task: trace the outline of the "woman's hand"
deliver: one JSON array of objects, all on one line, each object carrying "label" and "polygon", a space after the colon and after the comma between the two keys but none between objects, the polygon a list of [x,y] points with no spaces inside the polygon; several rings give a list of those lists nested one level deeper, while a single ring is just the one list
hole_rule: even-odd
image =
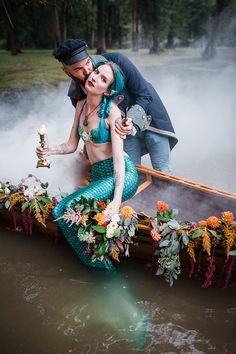
[{"label": "woman's hand", "polygon": [[113,201],[108,204],[106,208],[103,212],[107,221],[110,221],[112,216],[116,214],[119,214],[120,204],[121,203],[118,203],[113,200]]},{"label": "woman's hand", "polygon": [[48,156],[50,155],[50,150],[48,145],[45,145],[43,149],[41,146],[38,146],[36,149],[36,154],[39,159],[44,159]]}]

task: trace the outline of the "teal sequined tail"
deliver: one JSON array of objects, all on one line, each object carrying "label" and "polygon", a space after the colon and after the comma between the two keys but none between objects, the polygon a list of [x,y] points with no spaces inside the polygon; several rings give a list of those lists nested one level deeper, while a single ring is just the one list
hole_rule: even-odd
[{"label": "teal sequined tail", "polygon": [[[70,207],[71,203],[75,200],[79,201],[82,196],[89,198],[93,198],[98,201],[103,201],[112,200],[114,192],[113,163],[113,159],[111,158],[98,162],[92,165],[92,182],[88,185],[78,190],[64,198],[55,206],[52,212],[55,219],[57,219],[63,215]],[[67,241],[75,252],[86,266],[100,269],[113,270],[114,267],[109,257],[107,255],[101,262],[100,260],[92,261],[90,254],[86,253],[87,244],[82,242],[78,239],[76,230],[72,227],[70,227],[63,219],[57,221]],[[124,157],[125,163],[125,183],[122,197],[122,201],[125,201],[131,198],[136,192],[138,185],[138,174],[134,164],[128,157]]]}]

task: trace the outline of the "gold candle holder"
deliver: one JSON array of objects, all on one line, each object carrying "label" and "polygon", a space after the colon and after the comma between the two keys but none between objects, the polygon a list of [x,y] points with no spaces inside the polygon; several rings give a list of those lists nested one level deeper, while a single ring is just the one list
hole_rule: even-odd
[{"label": "gold candle holder", "polygon": [[[44,148],[46,144],[46,129],[45,125],[42,125],[38,132],[40,139],[40,144],[42,148]],[[50,168],[50,164],[51,162],[46,159],[39,159],[37,162],[37,168],[40,167],[45,167]]]}]

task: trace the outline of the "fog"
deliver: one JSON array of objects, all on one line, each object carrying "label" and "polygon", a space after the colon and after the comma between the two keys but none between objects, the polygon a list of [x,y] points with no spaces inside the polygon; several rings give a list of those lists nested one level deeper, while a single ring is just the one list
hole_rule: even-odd
[{"label": "fog", "polygon": [[[236,192],[236,146],[235,142],[236,122],[236,75],[235,54],[222,51],[214,61],[205,63],[195,51],[190,51],[182,54],[177,52],[173,55],[151,56],[145,53],[129,55],[146,78],[154,85],[163,101],[171,117],[179,141],[172,153],[172,166],[173,174],[218,188]],[[49,189],[59,194],[59,188],[64,192],[71,192],[75,183],[75,171],[79,164],[77,158],[79,153],[63,156],[50,156],[51,168],[36,168],[37,160],[35,149],[39,141],[38,130],[42,124],[46,124],[48,144],[57,144],[65,142],[68,138],[74,117],[74,109],[67,95],[69,81],[51,89],[33,87],[32,91],[24,92],[13,91],[12,95],[2,95],[0,105],[0,125],[1,129],[0,150],[0,180],[9,180],[13,183],[17,183],[30,172],[38,177],[44,182],[49,181]],[[142,163],[150,165],[149,159],[145,156]]]}]

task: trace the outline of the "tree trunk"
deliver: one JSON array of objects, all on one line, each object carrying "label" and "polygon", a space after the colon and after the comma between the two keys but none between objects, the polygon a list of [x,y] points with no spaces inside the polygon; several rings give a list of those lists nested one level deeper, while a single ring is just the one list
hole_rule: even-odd
[{"label": "tree trunk", "polygon": [[214,58],[216,54],[216,45],[217,37],[220,31],[222,14],[225,9],[228,5],[230,5],[231,0],[217,0],[216,6],[216,10],[215,15],[213,20],[212,29],[208,39],[208,41],[205,48],[203,53],[202,54],[202,58],[205,60],[209,60]]},{"label": "tree trunk", "polygon": [[166,48],[171,49],[173,49],[174,45],[174,41],[173,28],[174,27],[170,26],[167,37],[167,41]]},{"label": "tree trunk", "polygon": [[157,30],[154,30],[151,32],[152,44],[149,51],[150,54],[158,54],[159,52],[159,36]]},{"label": "tree trunk", "polygon": [[54,42],[57,48],[59,46],[62,41],[61,34],[60,26],[59,13],[56,4],[54,4],[53,11],[53,26]]},{"label": "tree trunk", "polygon": [[105,6],[105,1],[103,0],[97,0],[97,54],[101,54],[105,52],[106,52],[106,47],[105,28],[105,10],[104,12]]},{"label": "tree trunk", "polygon": [[132,0],[132,51],[138,51],[139,47],[138,43],[139,31],[139,20],[138,5],[138,1],[136,0]]},{"label": "tree trunk", "polygon": [[7,21],[9,25],[8,36],[7,41],[8,39],[8,47],[12,55],[16,55],[19,53],[21,53],[20,45],[18,40],[17,35],[16,23],[14,15],[14,8],[13,4],[11,0],[5,0],[4,2],[3,0],[3,5],[6,17],[7,17]]}]

